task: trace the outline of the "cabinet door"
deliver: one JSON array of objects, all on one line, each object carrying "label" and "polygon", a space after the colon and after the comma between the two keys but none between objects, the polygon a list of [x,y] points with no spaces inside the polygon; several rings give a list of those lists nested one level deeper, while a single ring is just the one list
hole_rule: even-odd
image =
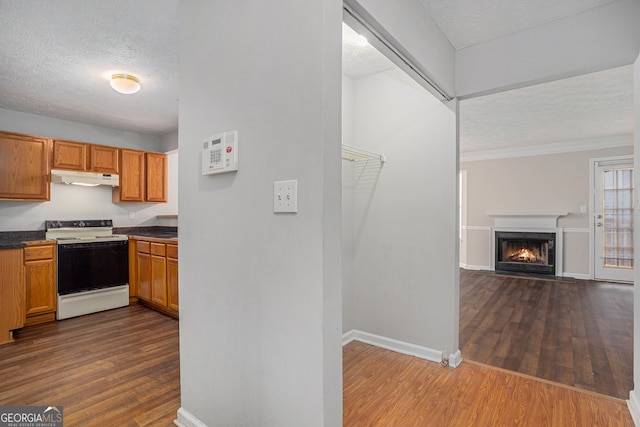
[{"label": "cabinet door", "polygon": [[138,294],[139,298],[147,301],[151,301],[151,265],[150,263],[151,259],[149,254],[138,252],[137,255],[137,262]]},{"label": "cabinet door", "polygon": [[49,151],[50,143],[48,139],[12,133],[0,132],[0,198],[8,199],[35,200],[45,201],[49,200]]},{"label": "cabinet door", "polygon": [[53,145],[53,169],[76,170],[83,171],[87,170],[87,145],[89,144],[70,141],[54,140]]},{"label": "cabinet door", "polygon": [[0,344],[10,342],[12,338],[10,331],[24,326],[25,317],[24,306],[24,287],[23,264],[23,253],[22,249],[7,249],[5,250],[0,250]]},{"label": "cabinet door", "polygon": [[89,166],[91,171],[96,172],[118,174],[118,147],[113,147],[97,145],[89,145]]},{"label": "cabinet door", "polygon": [[56,308],[56,293],[55,270],[55,263],[53,259],[48,260],[30,261],[25,262],[26,286],[26,315],[40,314],[44,313],[55,312]]},{"label": "cabinet door", "polygon": [[167,307],[173,310],[178,311],[179,307],[178,306],[178,259],[168,258],[167,259]]},{"label": "cabinet door", "polygon": [[151,272],[152,284],[151,295],[153,303],[166,307],[167,305],[167,291],[166,258],[162,256],[151,255]]},{"label": "cabinet door", "polygon": [[150,153],[146,153],[146,201],[153,202],[167,202],[167,182],[168,178],[167,161],[167,155],[160,153]]},{"label": "cabinet door", "polygon": [[117,189],[119,194],[118,201],[127,202],[144,202],[145,196],[145,152],[126,149],[120,149],[120,183]]}]

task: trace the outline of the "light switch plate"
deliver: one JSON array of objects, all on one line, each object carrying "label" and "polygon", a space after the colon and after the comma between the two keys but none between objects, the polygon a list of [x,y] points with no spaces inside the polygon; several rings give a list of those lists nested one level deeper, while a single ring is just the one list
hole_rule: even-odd
[{"label": "light switch plate", "polygon": [[278,181],[274,182],[274,213],[297,213],[297,180],[290,180],[286,181]]}]

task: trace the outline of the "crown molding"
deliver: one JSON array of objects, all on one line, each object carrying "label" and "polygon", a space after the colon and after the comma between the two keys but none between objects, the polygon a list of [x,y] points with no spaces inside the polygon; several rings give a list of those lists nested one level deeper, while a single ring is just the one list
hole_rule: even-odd
[{"label": "crown molding", "polygon": [[460,153],[460,162],[522,157],[555,154],[603,149],[610,148],[628,146],[633,146],[633,134],[621,134],[602,137],[569,141],[556,143],[513,147]]}]

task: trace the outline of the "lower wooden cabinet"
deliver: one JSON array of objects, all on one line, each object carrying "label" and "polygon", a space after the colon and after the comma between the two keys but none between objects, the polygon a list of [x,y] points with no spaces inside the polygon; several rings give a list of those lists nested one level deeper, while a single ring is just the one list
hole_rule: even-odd
[{"label": "lower wooden cabinet", "polygon": [[137,297],[146,301],[151,301],[151,270],[150,257],[149,253],[139,252],[137,254],[137,265],[135,270],[137,271]]},{"label": "lower wooden cabinet", "polygon": [[167,307],[173,310],[178,311],[178,260],[171,258],[167,258]]},{"label": "lower wooden cabinet", "polygon": [[148,240],[138,237],[130,239],[130,244],[135,246],[135,255],[131,258],[136,266],[130,266],[130,270],[136,271],[134,277],[129,280],[133,282],[133,288],[139,300],[151,307],[178,318],[178,278],[177,255],[177,245]]},{"label": "lower wooden cabinet", "polygon": [[162,243],[151,243],[150,247],[151,251],[151,280],[152,284],[151,291],[151,299],[153,303],[165,307],[167,306],[167,270],[166,249],[166,245]]},{"label": "lower wooden cabinet", "polygon": [[56,249],[55,242],[48,242],[46,243],[28,243],[24,250],[25,292],[25,311],[26,317],[25,324],[27,325],[51,321],[55,320],[56,304]]},{"label": "lower wooden cabinet", "polygon": [[0,251],[0,344],[2,344],[13,341],[13,330],[20,328],[24,325],[24,320],[25,316],[24,309],[23,249],[5,249]]}]

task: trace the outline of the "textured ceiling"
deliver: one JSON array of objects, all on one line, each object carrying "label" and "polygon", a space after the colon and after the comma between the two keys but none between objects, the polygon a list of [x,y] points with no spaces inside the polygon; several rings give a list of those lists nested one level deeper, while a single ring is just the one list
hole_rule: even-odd
[{"label": "textured ceiling", "polygon": [[468,152],[566,142],[633,133],[634,120],[633,65],[617,68],[462,101],[460,105],[460,137],[461,151]]},{"label": "textured ceiling", "polygon": [[[160,136],[178,127],[179,58],[179,0],[0,0],[0,108],[20,111]],[[541,144],[632,132],[632,80],[629,66],[461,102],[461,151],[478,151],[516,145]],[[524,0],[520,1],[490,0],[421,0],[455,48],[475,44],[610,2],[610,0]],[[370,45],[357,49],[352,30],[344,26],[343,71],[353,78],[359,78],[392,68],[393,64]],[[117,72],[132,73],[140,78],[143,87],[138,94],[127,96],[119,94],[109,88],[107,76]]]},{"label": "textured ceiling", "polygon": [[343,23],[342,48],[342,63],[343,73],[353,79],[357,79],[388,70],[397,67],[392,62],[369,43],[363,43],[359,35],[347,25]]},{"label": "textured ceiling", "polygon": [[421,0],[424,6],[455,49],[459,49],[514,33],[581,12],[615,1],[614,0],[466,0]]},{"label": "textured ceiling", "polygon": [[[160,135],[176,129],[178,124],[179,59],[178,0],[63,0],[0,0],[0,107],[15,110],[149,134]],[[110,88],[107,77],[115,72],[130,73],[140,78],[142,90],[134,95],[118,94]]]}]

